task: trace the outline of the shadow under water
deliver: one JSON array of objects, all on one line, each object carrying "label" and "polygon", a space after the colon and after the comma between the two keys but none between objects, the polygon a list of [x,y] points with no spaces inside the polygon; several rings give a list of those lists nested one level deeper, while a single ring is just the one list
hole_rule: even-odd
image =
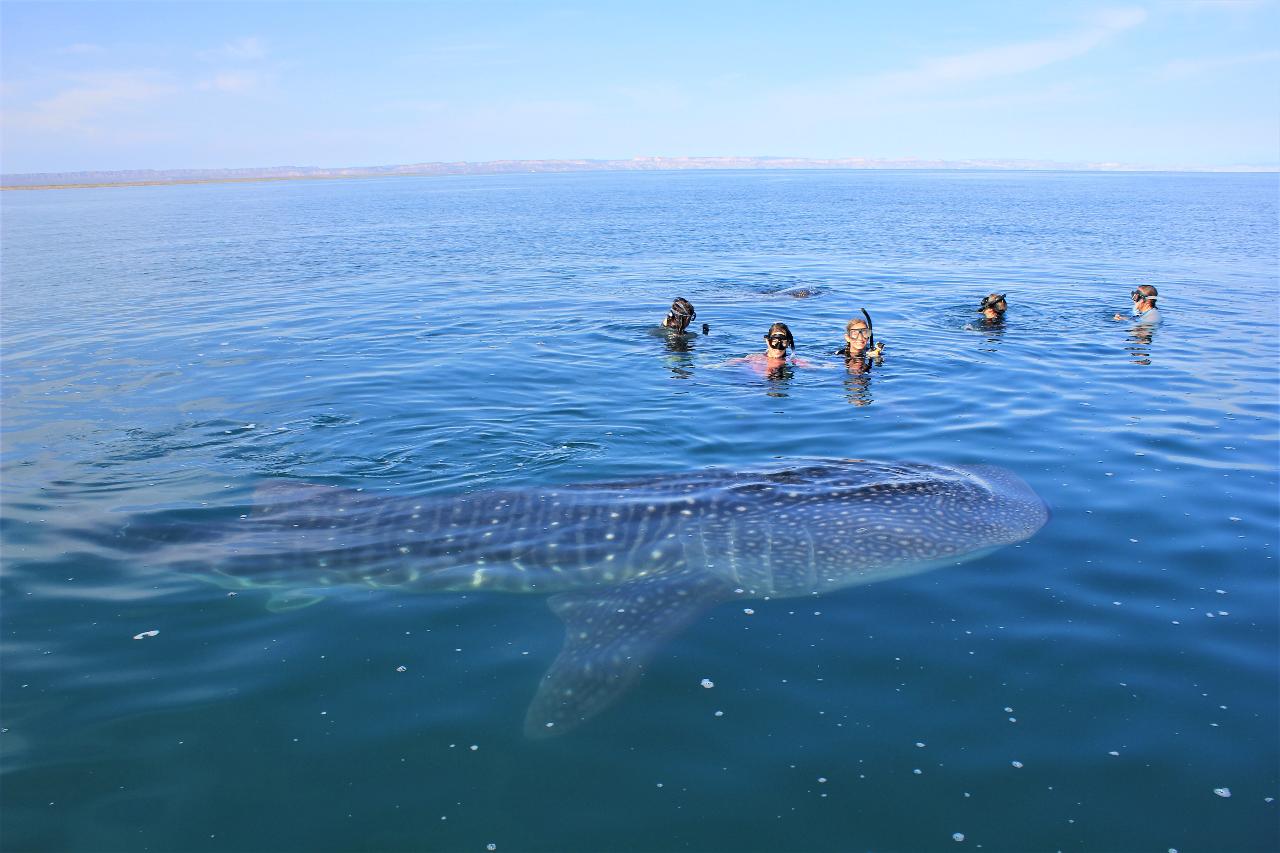
[{"label": "shadow under water", "polygon": [[1016,474],[993,466],[945,466],[817,459],[778,469],[698,472],[547,488],[477,492],[458,497],[393,498],[354,489],[272,480],[258,486],[250,512],[193,531],[189,513],[175,534],[156,535],[170,518],[149,519],[130,534],[154,545],[154,554],[136,556],[158,568],[186,573],[237,591],[269,594],[268,609],[283,611],[308,606],[341,585],[437,592],[485,591],[550,595],[549,605],[566,626],[564,649],[547,672],[526,714],[526,734],[536,737],[560,734],[599,714],[628,688],[660,645],[711,606],[737,598],[783,598],[807,596],[949,566],[1029,538],[1049,520],[1045,504]]}]

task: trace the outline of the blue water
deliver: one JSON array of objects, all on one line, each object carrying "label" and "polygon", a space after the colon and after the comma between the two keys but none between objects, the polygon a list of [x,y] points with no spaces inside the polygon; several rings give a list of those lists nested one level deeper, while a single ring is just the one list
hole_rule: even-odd
[{"label": "blue water", "polygon": [[[3,193],[3,620],[0,626],[0,845],[6,850],[142,851],[439,850],[451,851],[906,850],[1262,851],[1280,848],[1280,676],[1277,575],[1280,366],[1277,175],[848,172],[523,175],[9,192]],[[600,717],[559,739],[526,741],[520,727],[526,705],[563,636],[541,596],[337,587],[313,606],[273,612],[266,597],[154,562],[129,533],[144,522],[210,530],[248,511],[257,484],[278,477],[413,497],[764,464],[814,456],[1005,466],[1019,473],[1052,507],[1052,521],[1031,540],[957,567],[804,599],[726,603],[660,649],[640,684]],[[787,321],[809,366],[770,379],[728,360],[758,350],[773,321]],[[883,364],[857,375],[827,354],[863,305],[886,347]],[[1165,323],[1148,336],[1110,319],[1140,282],[1159,286]],[[680,342],[653,330],[675,294],[691,298],[711,333]],[[1006,291],[1012,308],[1002,329],[973,328],[978,299]],[[775,294],[796,285],[819,289],[807,300]]]}]

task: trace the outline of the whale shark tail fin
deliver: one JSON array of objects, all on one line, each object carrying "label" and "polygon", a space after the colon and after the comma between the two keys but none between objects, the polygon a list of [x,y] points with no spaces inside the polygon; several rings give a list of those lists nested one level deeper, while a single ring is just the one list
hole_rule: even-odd
[{"label": "whale shark tail fin", "polygon": [[704,610],[733,596],[733,590],[725,580],[703,572],[685,572],[637,579],[619,586],[560,594],[547,600],[552,610],[565,623],[566,637],[562,650],[544,676],[526,714],[524,732],[530,738],[554,737],[574,728],[608,708],[637,679],[658,647],[693,621]]}]

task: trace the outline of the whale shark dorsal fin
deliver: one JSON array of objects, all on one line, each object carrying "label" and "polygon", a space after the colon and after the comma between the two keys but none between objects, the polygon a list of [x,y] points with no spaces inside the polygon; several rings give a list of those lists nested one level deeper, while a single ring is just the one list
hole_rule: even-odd
[{"label": "whale shark dorsal fin", "polygon": [[636,579],[620,586],[560,594],[547,600],[552,610],[565,623],[566,636],[563,648],[543,678],[526,714],[524,732],[530,738],[552,737],[572,729],[606,709],[636,680],[657,648],[695,619],[702,611],[733,596],[733,589],[726,581],[705,572],[684,572]]}]

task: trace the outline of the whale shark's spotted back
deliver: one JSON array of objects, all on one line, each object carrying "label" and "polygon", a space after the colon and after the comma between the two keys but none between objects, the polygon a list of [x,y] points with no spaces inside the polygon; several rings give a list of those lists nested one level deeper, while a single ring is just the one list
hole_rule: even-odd
[{"label": "whale shark's spotted back", "polygon": [[[221,583],[278,590],[286,606],[311,602],[322,587],[351,583],[435,591],[487,590],[554,594],[550,606],[567,624],[566,644],[528,711],[527,730],[534,735],[560,732],[605,708],[639,672],[658,644],[707,607],[735,596],[784,597],[805,595],[951,565],[1032,536],[1049,518],[1043,502],[1017,475],[995,466],[947,466],[824,459],[783,468],[736,472],[716,470],[540,489],[487,491],[452,497],[390,498],[362,491],[282,481],[265,482],[255,494],[255,507],[229,536],[211,542],[205,556]],[[199,553],[186,544],[182,559],[201,563]]]},{"label": "whale shark's spotted back", "polygon": [[456,497],[404,501],[338,488],[281,482],[264,485],[256,495],[256,510],[235,545],[256,558],[257,573],[277,563],[262,559],[271,553],[330,576],[330,581],[399,585],[438,590],[487,589],[546,593],[622,583],[632,579],[685,571],[705,572],[758,595],[795,596],[934,567],[1030,537],[1047,519],[1043,503],[1020,479],[1001,468],[825,461],[774,470],[734,472],[716,470],[537,490],[480,492]]}]

